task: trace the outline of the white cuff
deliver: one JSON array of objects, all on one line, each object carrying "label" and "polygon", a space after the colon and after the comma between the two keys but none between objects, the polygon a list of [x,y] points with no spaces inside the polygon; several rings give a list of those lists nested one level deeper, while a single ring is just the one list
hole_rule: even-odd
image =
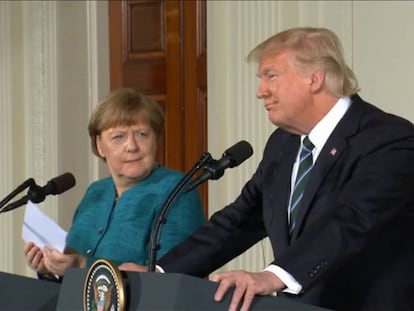
[{"label": "white cuff", "polygon": [[286,286],[286,288],[282,291],[284,292],[294,294],[299,294],[302,289],[302,287],[296,280],[293,276],[286,271],[280,267],[276,265],[270,265],[263,271],[267,271],[271,272],[277,276]]}]

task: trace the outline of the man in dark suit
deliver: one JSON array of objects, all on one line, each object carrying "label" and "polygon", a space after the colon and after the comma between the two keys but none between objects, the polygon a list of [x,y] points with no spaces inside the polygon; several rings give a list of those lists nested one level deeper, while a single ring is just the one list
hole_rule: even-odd
[{"label": "man in dark suit", "polygon": [[[361,99],[357,94],[358,84],[353,72],[345,63],[340,42],[336,35],[327,29],[315,28],[294,28],[275,35],[257,46],[249,55],[249,59],[257,62],[259,82],[257,96],[263,99],[270,121],[278,127],[269,139],[257,170],[234,202],[212,216],[208,223],[158,261],[158,265],[166,272],[177,272],[204,277],[243,252],[265,237],[269,236],[274,252],[274,261],[262,272],[234,271],[219,273],[213,278],[220,283],[214,299],[221,300],[228,288],[236,286],[229,310],[248,310],[255,295],[267,295],[276,292],[291,299],[337,310],[414,310],[414,126],[406,120],[386,113]],[[139,269],[143,268],[127,264],[122,269]]]}]

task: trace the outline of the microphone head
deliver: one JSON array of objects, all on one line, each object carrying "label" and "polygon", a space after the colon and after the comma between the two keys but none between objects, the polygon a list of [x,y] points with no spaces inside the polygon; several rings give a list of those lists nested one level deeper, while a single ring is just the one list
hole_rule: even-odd
[{"label": "microphone head", "polygon": [[46,184],[45,189],[46,194],[51,194],[53,195],[60,194],[66,191],[75,186],[76,182],[74,177],[72,173],[67,172],[63,174],[52,179]]},{"label": "microphone head", "polygon": [[251,157],[253,153],[253,148],[247,141],[243,140],[234,145],[228,149],[223,153],[223,157],[227,158],[229,160],[229,164],[228,167],[232,168],[237,166],[239,165],[250,157]]}]

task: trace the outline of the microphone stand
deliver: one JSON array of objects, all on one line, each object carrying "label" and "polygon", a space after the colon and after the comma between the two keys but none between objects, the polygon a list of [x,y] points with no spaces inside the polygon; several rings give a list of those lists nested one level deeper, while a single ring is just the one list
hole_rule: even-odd
[{"label": "microphone stand", "polygon": [[212,158],[210,153],[205,152],[202,156],[192,168],[189,172],[184,175],[184,176],[170,193],[166,200],[165,200],[161,209],[157,217],[154,222],[150,238],[150,249],[148,261],[148,272],[155,272],[155,266],[157,251],[160,247],[159,243],[158,243],[162,225],[166,224],[166,215],[171,205],[182,191],[184,187],[194,174],[208,161]]},{"label": "microphone stand", "polygon": [[11,203],[8,205],[4,207],[4,205],[10,201],[12,199],[19,193],[26,189],[26,188],[35,186],[36,184],[33,178],[29,178],[20,185],[0,202],[0,213],[2,213],[8,211],[24,204],[27,202],[27,196],[25,196],[16,201]]}]

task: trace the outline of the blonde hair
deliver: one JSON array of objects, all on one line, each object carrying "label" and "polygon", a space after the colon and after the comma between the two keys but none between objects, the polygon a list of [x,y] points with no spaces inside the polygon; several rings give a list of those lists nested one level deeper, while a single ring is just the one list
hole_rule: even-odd
[{"label": "blonde hair", "polygon": [[326,74],[326,88],[333,94],[338,97],[345,96],[349,96],[359,91],[358,82],[354,73],[346,64],[343,54],[342,45],[336,34],[330,30],[324,28],[298,27],[281,32],[269,38],[255,47],[248,55],[248,61],[260,62],[264,56],[265,57],[287,51],[292,52],[293,54],[296,66],[302,66],[303,69],[315,67],[322,68]]},{"label": "blonde hair", "polygon": [[96,106],[89,120],[88,130],[91,141],[92,152],[99,157],[101,157],[97,149],[97,137],[105,130],[115,126],[127,126],[144,122],[148,123],[156,135],[157,139],[161,136],[164,130],[164,114],[158,103],[145,95],[130,88],[119,88],[108,95]]}]

